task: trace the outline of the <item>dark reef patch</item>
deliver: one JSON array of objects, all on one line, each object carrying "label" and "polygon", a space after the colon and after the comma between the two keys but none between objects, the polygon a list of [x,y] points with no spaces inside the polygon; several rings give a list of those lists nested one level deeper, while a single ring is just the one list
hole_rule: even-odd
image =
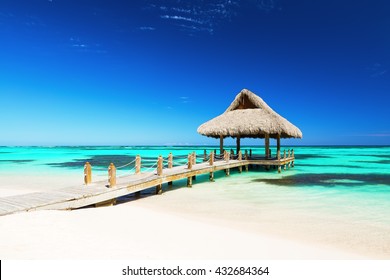
[{"label": "dark reef patch", "polygon": [[[90,162],[93,167],[108,168],[111,162],[117,167],[125,165],[135,160],[135,156],[123,155],[96,155],[85,159],[75,159],[71,161],[58,163],[48,163],[47,165],[55,167],[72,168],[82,168],[86,162]],[[142,157],[142,163],[141,163],[143,167],[147,167],[153,165],[158,159],[154,157],[153,158],[147,157]],[[136,165],[134,162],[127,167],[132,168]]]},{"label": "dark reef patch", "polygon": [[73,168],[83,168],[83,167],[86,162],[90,162],[93,168],[94,167],[102,167],[106,168],[111,164],[109,163],[113,163],[117,166],[121,166],[126,164],[134,160],[135,158],[136,157],[125,155],[96,155],[85,159],[75,159],[71,161],[58,163],[50,163],[46,164],[54,167]]},{"label": "dark reef patch", "polygon": [[358,160],[354,162],[364,163],[368,163],[383,164],[390,164],[390,159],[386,159],[384,160],[372,161],[366,160],[368,161],[364,160]]},{"label": "dark reef patch", "polygon": [[32,162],[36,160],[26,159],[22,159],[20,160],[0,160],[0,162],[5,163],[13,163],[22,164]]},{"label": "dark reef patch", "polygon": [[[325,158],[331,158],[331,156],[315,154],[305,154],[295,153],[295,159],[299,160],[300,159],[308,159]],[[283,153],[280,154],[283,156]]]},{"label": "dark reef patch", "polygon": [[263,182],[269,184],[280,186],[312,186],[314,185],[327,187],[344,186],[351,186],[374,185],[381,184],[385,185],[390,186],[390,174],[345,174],[327,173],[323,174],[298,174],[294,175],[286,176],[282,178],[266,179],[254,179],[255,182]]},{"label": "dark reef patch", "polygon": [[351,165],[345,165],[339,164],[341,165],[321,164],[308,164],[304,163],[304,164],[299,163],[295,163],[295,166],[310,167],[323,167],[321,168],[332,167],[349,168],[364,168],[366,167]]}]

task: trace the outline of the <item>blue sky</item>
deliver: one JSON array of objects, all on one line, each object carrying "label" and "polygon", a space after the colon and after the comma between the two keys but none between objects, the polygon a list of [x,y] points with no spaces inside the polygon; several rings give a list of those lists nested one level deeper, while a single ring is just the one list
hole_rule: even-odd
[{"label": "blue sky", "polygon": [[[0,145],[71,145],[218,144],[216,140],[199,135],[195,132],[199,125],[223,112],[241,89],[247,88],[259,95],[276,111],[301,129],[304,135],[303,140],[285,140],[284,143],[300,145],[323,144],[390,144],[390,2],[384,0],[342,1],[280,0],[216,1],[162,0],[128,1],[46,0],[0,0],[0,127]],[[263,144],[262,140],[243,140],[243,144]]]}]

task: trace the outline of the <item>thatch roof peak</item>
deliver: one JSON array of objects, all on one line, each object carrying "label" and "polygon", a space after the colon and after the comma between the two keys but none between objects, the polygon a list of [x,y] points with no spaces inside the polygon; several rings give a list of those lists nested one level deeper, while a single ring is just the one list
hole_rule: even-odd
[{"label": "thatch roof peak", "polygon": [[217,138],[221,136],[226,137],[237,137],[264,138],[267,134],[272,138],[278,137],[278,135],[282,138],[302,138],[302,132],[295,126],[287,120],[278,114],[271,108],[258,96],[252,92],[244,88],[236,97],[224,113],[201,125],[198,129],[198,133],[207,136]]},{"label": "thatch roof peak", "polygon": [[226,110],[225,113],[231,111],[239,109],[261,109],[266,111],[270,113],[276,113],[264,102],[262,98],[261,98],[249,90],[247,89],[242,89],[236,96],[234,100],[231,104]]}]

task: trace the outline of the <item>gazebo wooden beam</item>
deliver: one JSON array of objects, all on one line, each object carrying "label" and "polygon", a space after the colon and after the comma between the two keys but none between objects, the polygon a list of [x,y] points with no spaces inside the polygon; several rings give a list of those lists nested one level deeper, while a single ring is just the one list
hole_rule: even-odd
[{"label": "gazebo wooden beam", "polygon": [[220,154],[223,154],[224,153],[223,144],[223,137],[224,136],[220,135]]},{"label": "gazebo wooden beam", "polygon": [[280,147],[281,149],[280,140],[280,134],[278,134],[277,137],[277,158],[280,159]]},{"label": "gazebo wooden beam", "polygon": [[265,134],[265,158],[268,159],[269,157],[269,148],[270,144],[269,139],[269,134]]},{"label": "gazebo wooden beam", "polygon": [[237,136],[236,140],[237,152],[236,150],[237,156],[241,148],[240,147],[240,136]]}]

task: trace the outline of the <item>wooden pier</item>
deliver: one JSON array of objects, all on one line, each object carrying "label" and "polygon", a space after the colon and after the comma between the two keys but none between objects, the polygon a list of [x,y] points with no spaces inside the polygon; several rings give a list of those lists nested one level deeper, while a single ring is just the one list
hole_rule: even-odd
[{"label": "wooden pier", "polygon": [[92,182],[92,171],[93,167],[87,162],[84,167],[84,184],[79,186],[68,187],[48,192],[40,192],[14,196],[0,197],[0,216],[20,212],[39,210],[66,210],[75,209],[91,205],[102,206],[115,204],[115,199],[126,195],[139,193],[141,191],[152,188],[156,188],[156,194],[162,194],[162,183],[172,184],[174,181],[187,178],[187,186],[191,187],[194,176],[208,173],[211,181],[214,181],[214,173],[218,171],[225,170],[227,177],[230,173],[230,169],[235,168],[242,172],[243,168],[248,172],[248,166],[258,165],[266,168],[277,167],[279,172],[287,167],[294,166],[294,151],[287,150],[281,158],[279,152],[275,158],[271,158],[270,153],[265,157],[255,157],[251,152],[243,154],[239,153],[235,155],[226,151],[221,155],[217,156],[214,152],[202,155],[190,154],[187,159],[187,164],[175,165],[171,153],[165,160],[160,156],[152,166],[150,171],[147,170],[142,172],[141,164],[142,160],[138,155],[134,161],[134,171],[128,175],[116,177],[116,167],[112,163],[108,168],[108,180]]}]

